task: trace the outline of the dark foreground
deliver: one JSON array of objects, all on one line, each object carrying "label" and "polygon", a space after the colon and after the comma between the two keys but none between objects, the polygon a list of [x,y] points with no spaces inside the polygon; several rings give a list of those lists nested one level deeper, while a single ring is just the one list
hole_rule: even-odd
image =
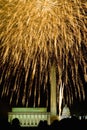
[{"label": "dark foreground", "polygon": [[11,124],[5,120],[0,119],[0,130],[7,129],[7,130],[9,129],[13,130],[14,129],[18,130],[16,129],[24,129],[28,130],[33,129],[51,129],[56,130],[54,129],[61,130],[80,130],[78,129],[83,130],[87,130],[87,120],[85,119],[80,120],[76,118],[72,117],[74,118],[67,118],[60,120],[62,121],[55,120],[50,124],[52,125],[48,125],[46,121],[40,121],[37,127],[23,127],[16,123]]}]

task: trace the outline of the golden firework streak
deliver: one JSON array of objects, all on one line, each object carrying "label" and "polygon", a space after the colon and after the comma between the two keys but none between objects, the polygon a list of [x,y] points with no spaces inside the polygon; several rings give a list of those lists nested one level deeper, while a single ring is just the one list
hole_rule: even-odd
[{"label": "golden firework streak", "polygon": [[[14,97],[17,99],[16,104],[20,99],[21,92],[23,93],[21,101],[25,106],[25,104],[29,105],[29,100],[33,92],[34,94],[34,107],[35,105],[35,99],[38,95],[37,101],[39,106],[41,101],[40,99],[41,95],[40,88],[43,85],[45,89],[48,89],[47,84],[49,75],[49,71],[54,61],[56,68],[57,78],[57,89],[59,90],[60,83],[63,82],[65,87],[65,92],[67,91],[65,98],[64,97],[65,102],[73,102],[74,95],[77,97],[84,99],[85,95],[84,88],[84,84],[81,77],[81,73],[83,73],[83,79],[85,83],[87,80],[87,71],[86,73],[87,67],[87,27],[87,16],[86,12],[87,8],[87,2],[80,0],[0,0],[0,89],[2,93],[2,97],[5,96],[9,96],[11,103]],[[36,83],[34,88],[34,82]],[[39,87],[38,84],[38,80],[39,82]],[[81,72],[78,70],[82,70]],[[58,100],[58,94],[57,97]]]}]

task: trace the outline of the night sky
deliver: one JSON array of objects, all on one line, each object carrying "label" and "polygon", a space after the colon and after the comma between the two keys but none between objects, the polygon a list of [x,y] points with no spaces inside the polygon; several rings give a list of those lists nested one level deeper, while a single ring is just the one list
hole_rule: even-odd
[{"label": "night sky", "polygon": [[[66,103],[70,107],[71,114],[82,115],[87,114],[87,42],[86,35],[87,37],[86,16],[86,11],[87,5],[85,1],[79,3],[78,1],[66,1],[63,4],[63,0],[57,1],[50,1],[52,2],[46,1],[18,1],[14,2],[14,0],[8,1],[2,0],[0,3],[0,16],[1,14],[0,21],[0,115],[6,115],[5,112],[11,110],[12,107],[47,107],[47,111],[50,111],[50,85],[51,87],[50,78],[50,70],[53,64],[55,64],[57,81],[56,89],[57,87],[57,94],[56,98],[59,99],[59,87],[61,83],[64,83],[64,95],[62,105],[62,109]],[[57,111],[59,104],[57,99]],[[85,98],[83,101],[84,92],[85,94]],[[73,103],[69,103],[73,101]]]},{"label": "night sky", "polygon": [[[87,86],[86,88],[87,84],[86,82],[84,88],[85,86],[85,92],[86,96],[85,94],[85,100],[81,99],[82,100],[78,100],[80,99],[75,97],[73,102],[74,103],[70,105],[69,103],[68,105],[70,109],[71,115],[75,115],[74,114],[78,116],[81,115],[87,115]],[[21,98],[20,96],[19,103],[17,104],[15,104],[15,96],[12,102],[12,104],[9,104],[9,96],[5,97],[4,97],[0,99],[0,110],[2,115],[4,113],[6,116],[6,111],[11,111],[11,108],[14,107],[27,107],[22,105],[24,104],[21,103]],[[43,93],[43,90],[40,91],[42,91],[41,94],[42,94],[40,107],[46,107],[46,93]],[[33,100],[34,96],[32,91],[32,95],[30,101],[30,106],[28,107],[33,107],[33,102],[34,98]],[[50,96],[47,98],[49,98],[48,101],[49,99],[49,104],[47,110],[49,113],[50,109]],[[50,94],[50,86],[49,88],[49,96]],[[62,105],[62,107],[63,109],[64,105]],[[36,103],[37,105],[37,102]],[[38,105],[37,106],[38,108]]]}]

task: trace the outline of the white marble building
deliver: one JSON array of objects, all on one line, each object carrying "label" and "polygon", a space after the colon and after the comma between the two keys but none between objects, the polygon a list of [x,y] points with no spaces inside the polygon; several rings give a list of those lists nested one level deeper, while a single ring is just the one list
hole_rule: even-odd
[{"label": "white marble building", "polygon": [[47,120],[48,124],[50,124],[50,113],[48,113],[46,108],[13,108],[11,113],[10,111],[8,114],[8,120],[11,124],[12,122],[12,120],[16,118],[19,119],[20,123],[20,125],[24,127],[28,126],[33,127],[31,126],[35,127],[33,126],[38,126],[38,125],[41,119],[42,121]]}]

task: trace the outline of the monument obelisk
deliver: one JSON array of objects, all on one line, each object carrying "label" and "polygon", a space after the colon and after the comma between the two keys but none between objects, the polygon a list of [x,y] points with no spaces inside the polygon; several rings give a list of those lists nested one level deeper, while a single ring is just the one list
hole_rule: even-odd
[{"label": "monument obelisk", "polygon": [[57,106],[56,93],[56,67],[54,63],[51,67],[50,76],[50,81],[51,85],[50,92],[50,107],[51,119],[50,117],[51,121],[52,123],[52,120],[55,120],[52,118],[55,118],[57,114]]}]

